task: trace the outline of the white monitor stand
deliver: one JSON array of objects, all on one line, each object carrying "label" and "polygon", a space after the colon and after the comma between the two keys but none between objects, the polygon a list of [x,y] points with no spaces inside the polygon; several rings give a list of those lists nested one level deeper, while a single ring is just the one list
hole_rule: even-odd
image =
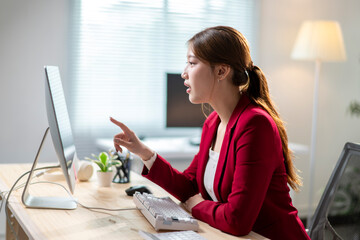
[{"label": "white monitor stand", "polygon": [[22,196],[22,201],[25,206],[29,208],[35,208],[58,209],[68,209],[66,210],[76,209],[77,205],[77,204],[73,198],[69,197],[42,197],[30,195],[29,190],[29,189],[34,171],[36,168],[37,162],[45,140],[49,130],[49,126],[45,132],[36,156],[29,174],[29,176],[26,182]]}]

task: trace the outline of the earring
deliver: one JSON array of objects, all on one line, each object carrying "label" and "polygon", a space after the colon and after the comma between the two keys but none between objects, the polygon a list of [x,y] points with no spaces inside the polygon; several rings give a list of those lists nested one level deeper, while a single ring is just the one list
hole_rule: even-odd
[{"label": "earring", "polygon": [[218,79],[218,83],[220,83],[220,79]]}]

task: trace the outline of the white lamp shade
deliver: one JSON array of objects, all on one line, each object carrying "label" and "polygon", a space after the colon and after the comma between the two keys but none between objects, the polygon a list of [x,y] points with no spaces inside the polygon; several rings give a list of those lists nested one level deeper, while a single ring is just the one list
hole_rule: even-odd
[{"label": "white lamp shade", "polygon": [[342,61],[346,60],[346,55],[345,50],[344,43],[341,30],[339,23],[335,21],[305,21],[302,25],[299,32],[291,55],[293,59],[306,60],[336,61]]}]

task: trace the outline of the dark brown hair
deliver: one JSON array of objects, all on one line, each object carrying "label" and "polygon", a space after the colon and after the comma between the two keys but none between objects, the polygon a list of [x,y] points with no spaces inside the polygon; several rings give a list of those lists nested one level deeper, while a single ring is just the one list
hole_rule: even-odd
[{"label": "dark brown hair", "polygon": [[233,28],[225,26],[217,26],[203,30],[192,37],[188,42],[189,46],[192,50],[195,56],[213,66],[217,64],[228,64],[233,70],[232,82],[235,86],[239,86],[239,90],[248,95],[252,102],[267,111],[275,122],[279,132],[282,143],[283,155],[284,157],[288,183],[294,190],[298,190],[302,183],[295,167],[292,161],[293,156],[291,151],[288,147],[288,139],[284,124],[270,97],[267,81],[262,71],[258,66],[254,66],[251,59],[249,46],[247,40],[240,32]]}]

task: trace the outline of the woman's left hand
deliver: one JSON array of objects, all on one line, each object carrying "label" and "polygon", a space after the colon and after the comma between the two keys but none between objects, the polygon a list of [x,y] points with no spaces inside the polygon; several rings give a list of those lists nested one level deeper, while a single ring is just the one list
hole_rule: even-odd
[{"label": "woman's left hand", "polygon": [[197,194],[191,197],[187,200],[186,201],[184,204],[184,205],[189,212],[191,212],[193,207],[197,205],[199,203],[203,201],[204,201],[204,200],[200,194]]}]

